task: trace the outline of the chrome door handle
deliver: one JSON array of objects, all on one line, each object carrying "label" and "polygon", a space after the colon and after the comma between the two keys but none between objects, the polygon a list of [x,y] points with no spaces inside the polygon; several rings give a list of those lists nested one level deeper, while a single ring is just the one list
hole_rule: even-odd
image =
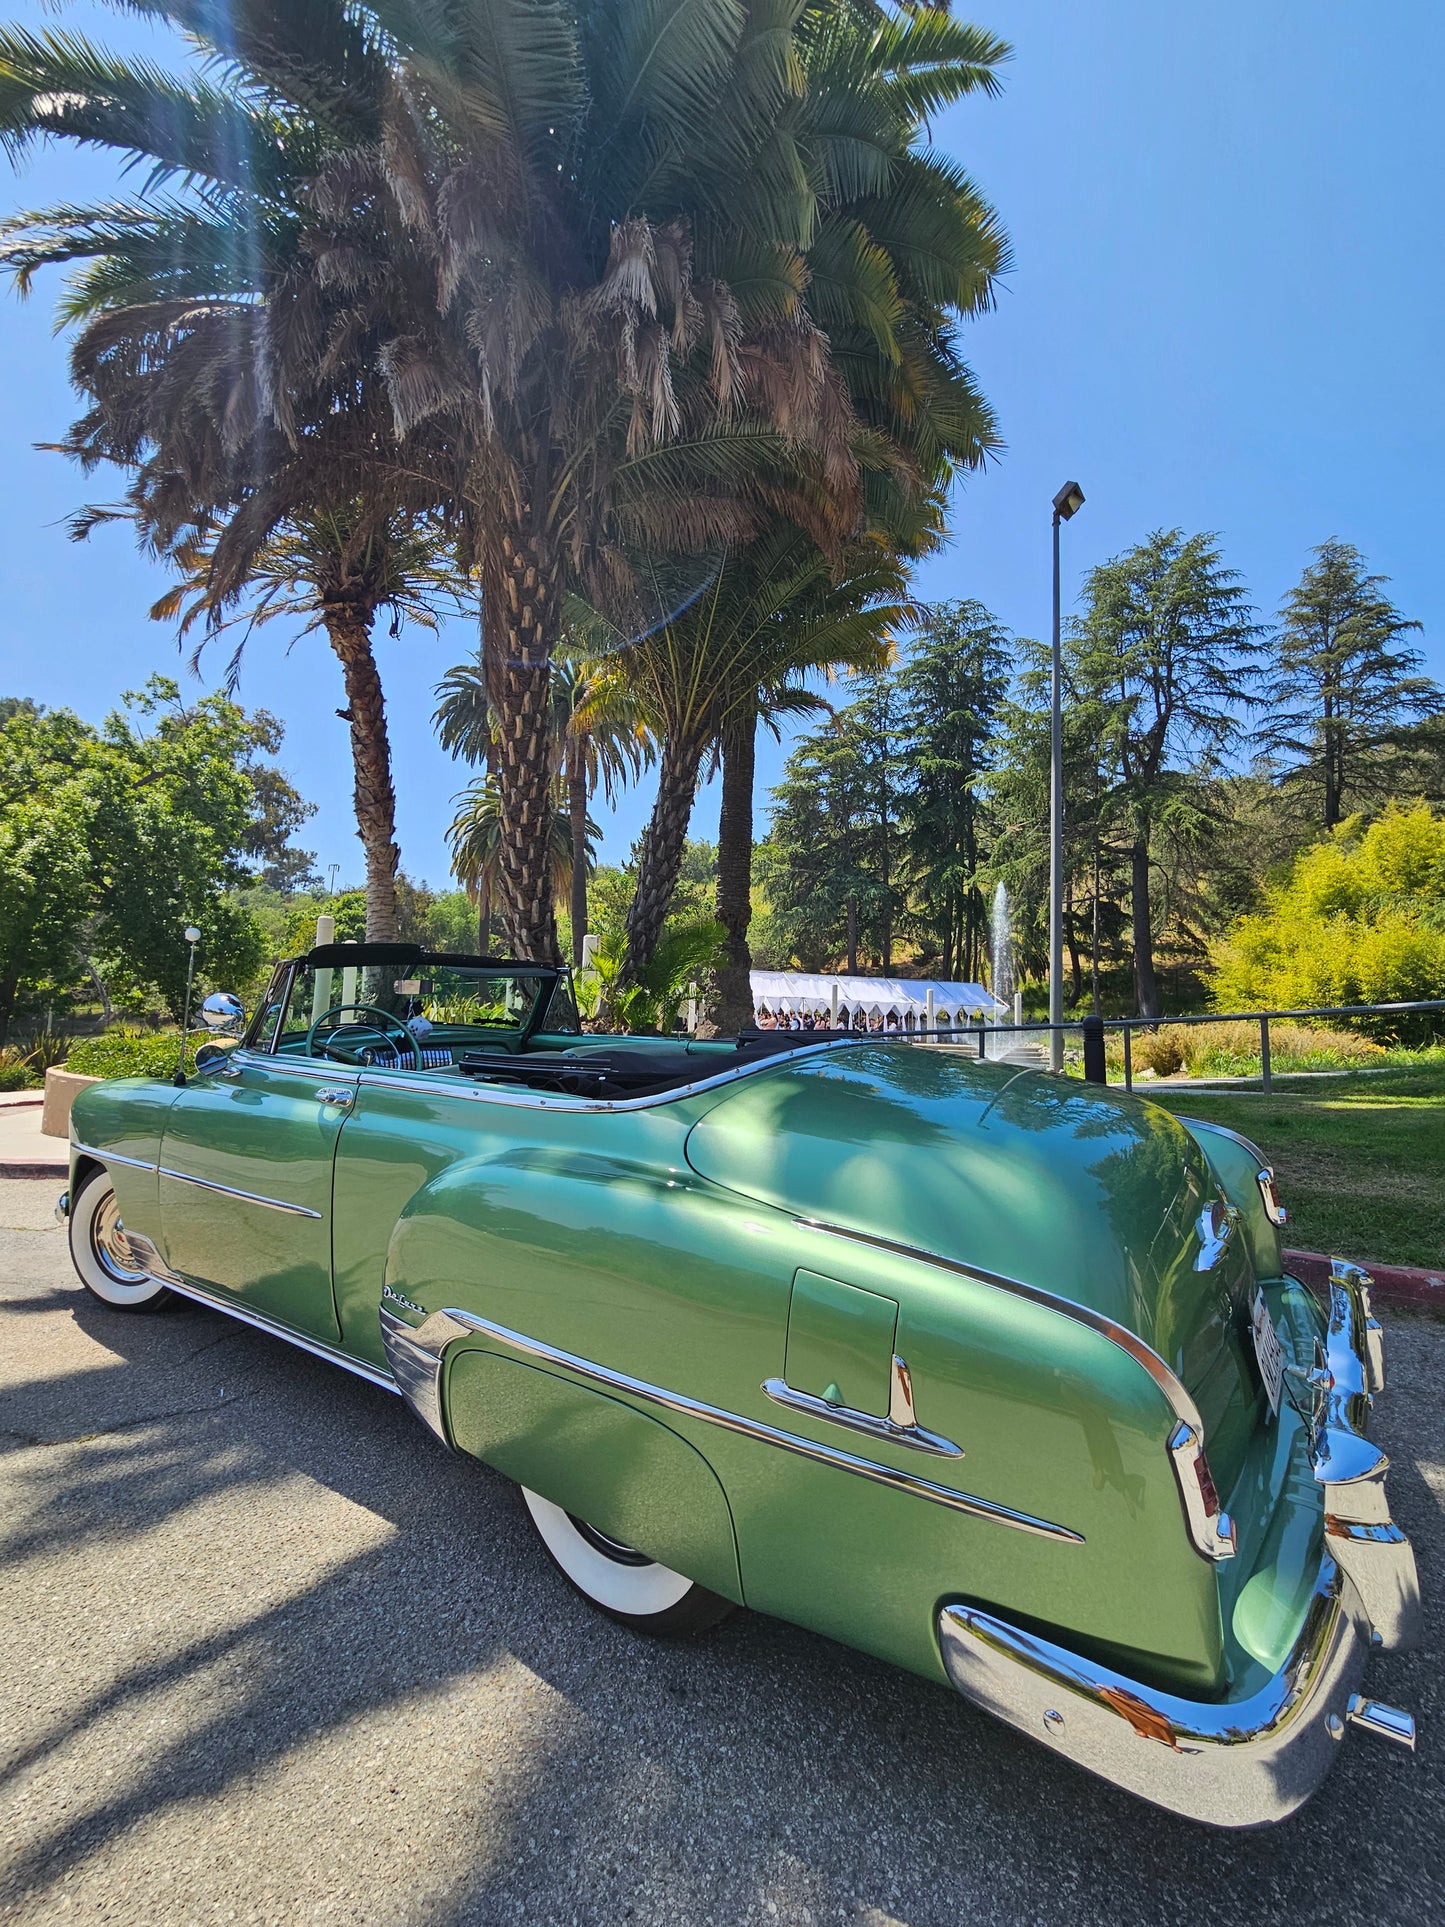
[{"label": "chrome door handle", "polygon": [[320,1102],[343,1107],[351,1105],[354,1100],[354,1092],[349,1089],[320,1088],[316,1090],[315,1095]]}]

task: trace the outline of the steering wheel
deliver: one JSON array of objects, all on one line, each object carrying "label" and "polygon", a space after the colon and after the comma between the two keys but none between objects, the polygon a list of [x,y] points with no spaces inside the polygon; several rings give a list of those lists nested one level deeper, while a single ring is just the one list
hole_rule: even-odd
[{"label": "steering wheel", "polygon": [[[358,1050],[329,1037],[320,1037],[324,1026],[334,1030],[346,1027],[369,1033],[381,1042],[394,1041],[411,1054],[411,1069],[420,1069],[419,1054],[415,1039],[395,1017],[378,1007],[361,1002],[333,1007],[322,1013],[308,1029],[304,1046],[308,1055],[319,1055],[356,1066],[366,1062]],[[357,1012],[372,1021],[356,1023]]]}]

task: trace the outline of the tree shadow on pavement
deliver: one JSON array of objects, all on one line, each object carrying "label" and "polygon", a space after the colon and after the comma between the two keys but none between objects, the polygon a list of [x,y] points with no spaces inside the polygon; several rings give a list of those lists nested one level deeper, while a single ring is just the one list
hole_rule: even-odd
[{"label": "tree shadow on pavement", "polygon": [[[111,1360],[10,1394],[1,1552],[31,1665],[0,1794],[20,1798],[1,1895],[38,1920],[81,1880],[102,1883],[120,1919],[318,1919],[332,1907],[363,1919],[468,1926],[518,1918],[549,1922],[909,1921],[921,1927],[1045,1919],[1127,1922],[1315,1917],[1393,1919],[1438,1917],[1442,1754],[1429,1731],[1416,1760],[1351,1738],[1320,1796],[1284,1828],[1227,1839],[1143,1806],[922,1681],[787,1625],[741,1612],[705,1638],[677,1644],[641,1639],[588,1609],[546,1562],[506,1481],[442,1450],[393,1397],[203,1310],[138,1321],[80,1305],[75,1315]],[[1381,1663],[1371,1685],[1421,1714],[1433,1698],[1441,1619],[1433,1602],[1429,1648]],[[1398,1495],[1438,1572],[1440,1504],[1417,1476]],[[176,1912],[160,1907],[157,1862],[168,1855]]]}]

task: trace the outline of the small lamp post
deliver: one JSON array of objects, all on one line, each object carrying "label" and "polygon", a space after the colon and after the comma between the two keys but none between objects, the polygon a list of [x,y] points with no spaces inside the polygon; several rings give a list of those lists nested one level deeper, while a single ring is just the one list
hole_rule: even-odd
[{"label": "small lamp post", "polygon": [[189,947],[188,966],[178,1061],[173,1083],[177,1086],[184,1086],[187,1081],[184,1072],[184,1061],[187,1037],[189,1032],[189,1020],[197,947],[201,941],[202,933],[198,927],[189,924],[182,934]]},{"label": "small lamp post", "polygon": [[1063,891],[1063,777],[1062,773],[1060,527],[1084,505],[1085,496],[1077,483],[1070,480],[1053,497],[1053,605],[1051,679],[1050,872],[1049,977],[1050,1067],[1057,1074],[1063,1067],[1062,1013]]}]

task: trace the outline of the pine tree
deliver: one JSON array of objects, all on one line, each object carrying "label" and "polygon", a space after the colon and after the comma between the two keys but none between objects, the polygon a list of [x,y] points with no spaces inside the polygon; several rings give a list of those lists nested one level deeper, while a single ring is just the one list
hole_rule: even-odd
[{"label": "pine tree", "polygon": [[1288,780],[1301,782],[1318,795],[1322,828],[1332,830],[1354,807],[1389,793],[1391,760],[1379,752],[1403,747],[1404,727],[1445,705],[1445,694],[1420,673],[1421,652],[1399,645],[1403,635],[1422,626],[1405,618],[1384,593],[1388,578],[1368,573],[1364,557],[1351,545],[1332,540],[1315,548],[1315,558],[1282,606],[1276,650],[1275,704],[1257,739],[1268,754],[1289,760]]},{"label": "pine tree", "polygon": [[1240,710],[1255,701],[1260,632],[1236,572],[1226,569],[1213,537],[1158,530],[1138,546],[1092,571],[1086,586],[1086,610],[1074,640],[1075,671],[1082,694],[1108,704],[1105,735],[1118,775],[1113,803],[1130,825],[1131,914],[1136,1001],[1141,1016],[1160,1014],[1154,959],[1152,876],[1156,834],[1167,827],[1174,840],[1191,835],[1205,784],[1241,733]]},{"label": "pine tree", "polygon": [[988,913],[979,876],[985,841],[983,775],[991,762],[990,741],[1009,683],[1009,635],[982,604],[971,600],[939,604],[930,612],[899,681],[905,707],[906,760],[911,772],[905,808],[910,880],[919,894],[921,921],[940,949],[944,979],[978,980]]}]

